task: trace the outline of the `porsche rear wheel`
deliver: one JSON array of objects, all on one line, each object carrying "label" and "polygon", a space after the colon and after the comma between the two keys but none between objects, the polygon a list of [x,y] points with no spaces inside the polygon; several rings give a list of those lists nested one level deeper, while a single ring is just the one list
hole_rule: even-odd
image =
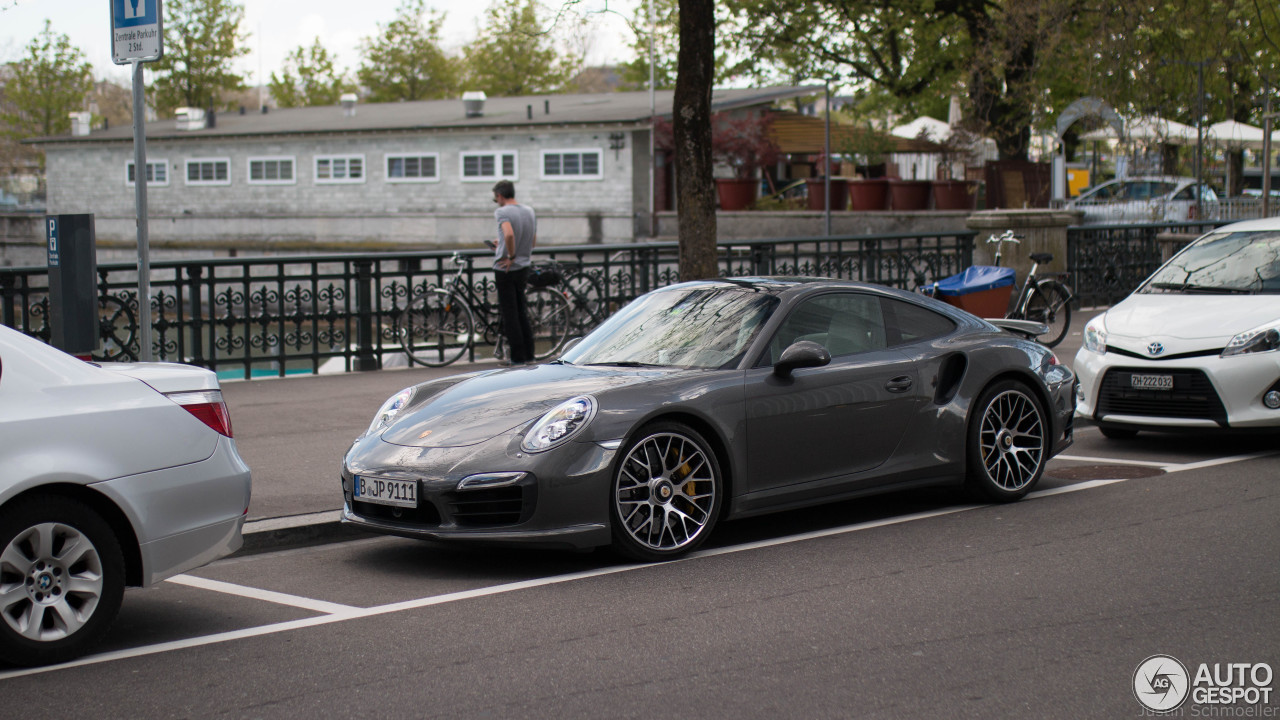
[{"label": "porsche rear wheel", "polygon": [[643,561],[658,561],[675,557],[691,551],[702,543],[711,532],[720,510],[723,482],[717,460],[705,439],[693,429],[681,424],[663,422],[644,427],[625,448],[616,469],[611,500],[612,531],[615,548],[629,557]]},{"label": "porsche rear wheel", "polygon": [[109,525],[87,506],[70,498],[50,497],[18,502],[0,514],[0,660],[21,665],[47,664],[65,661],[82,654],[100,639],[121,605],[124,588],[124,562],[120,545]]},{"label": "porsche rear wheel", "polygon": [[1019,381],[1005,380],[987,388],[973,406],[976,412],[970,419],[968,443],[968,481],[972,490],[985,499],[1000,502],[1016,500],[1026,495],[1040,478],[1048,459],[1050,425],[1046,412],[1031,390]]}]

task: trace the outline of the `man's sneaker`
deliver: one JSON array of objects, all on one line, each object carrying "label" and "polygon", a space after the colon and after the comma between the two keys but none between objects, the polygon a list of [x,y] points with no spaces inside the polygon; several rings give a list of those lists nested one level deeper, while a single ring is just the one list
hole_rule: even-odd
[{"label": "man's sneaker", "polygon": [[495,347],[493,356],[500,366],[509,366],[512,364],[506,352],[506,348],[503,344],[499,344]]}]

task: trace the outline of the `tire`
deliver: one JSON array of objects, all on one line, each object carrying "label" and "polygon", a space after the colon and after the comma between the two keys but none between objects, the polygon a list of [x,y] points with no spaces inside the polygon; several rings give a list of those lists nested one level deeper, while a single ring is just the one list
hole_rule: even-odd
[{"label": "tire", "polygon": [[411,365],[418,364],[430,367],[440,367],[456,362],[474,342],[474,321],[471,309],[461,298],[445,290],[429,290],[414,298],[399,317],[398,332],[402,346]]},{"label": "tire", "polygon": [[544,360],[556,354],[567,339],[570,325],[568,303],[561,292],[553,288],[529,289],[526,294],[529,317],[534,337],[534,359]]},{"label": "tire", "polygon": [[0,660],[19,665],[36,665],[63,662],[85,653],[100,639],[119,610],[122,601],[125,581],[124,559],[119,542],[109,525],[89,507],[67,497],[46,497],[17,502],[0,514]]},{"label": "tire", "polygon": [[1138,431],[1133,429],[1099,425],[1098,427],[1102,435],[1107,438],[1114,440],[1124,440],[1131,439],[1137,436]]},{"label": "tire", "polygon": [[599,285],[593,277],[586,273],[579,271],[568,275],[564,280],[566,300],[570,308],[570,325],[572,332],[578,335],[584,335],[598,325],[604,318],[602,311],[603,306],[602,295]]},{"label": "tire", "polygon": [[973,406],[973,413],[969,419],[967,445],[967,484],[972,492],[987,501],[1006,502],[1020,499],[1039,481],[1049,457],[1051,424],[1041,402],[1027,386],[1018,381],[1006,380],[988,387]]},{"label": "tire", "polygon": [[609,501],[613,547],[626,557],[645,562],[668,560],[692,551],[702,544],[710,534],[720,513],[724,485],[717,459],[705,439],[693,429],[679,423],[659,422],[644,427],[625,445],[616,465]]},{"label": "tire", "polygon": [[1056,281],[1045,281],[1038,283],[1036,290],[1030,297],[1026,305],[1025,319],[1049,325],[1049,331],[1039,341],[1046,346],[1051,348],[1062,342],[1070,328],[1070,295],[1066,288]]}]

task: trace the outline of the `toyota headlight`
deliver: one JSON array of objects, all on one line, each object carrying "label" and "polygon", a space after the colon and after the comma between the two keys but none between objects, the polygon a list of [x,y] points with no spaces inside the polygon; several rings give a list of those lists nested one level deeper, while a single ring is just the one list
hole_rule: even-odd
[{"label": "toyota headlight", "polygon": [[406,388],[390,398],[383,404],[376,414],[365,435],[379,432],[389,426],[399,414],[401,410],[409,404],[413,396],[413,388]]},{"label": "toyota headlight", "polygon": [[1085,349],[1098,354],[1105,354],[1107,345],[1107,333],[1105,329],[1104,315],[1101,315],[1089,321],[1084,331],[1084,342],[1083,346]]},{"label": "toyota headlight", "polygon": [[566,401],[552,409],[535,422],[520,444],[525,451],[534,453],[548,450],[565,442],[589,423],[596,411],[596,401],[590,396],[579,396]]},{"label": "toyota headlight", "polygon": [[1221,357],[1227,357],[1254,353],[1271,352],[1280,349],[1280,321],[1276,321],[1239,334],[1232,338],[1222,352]]}]

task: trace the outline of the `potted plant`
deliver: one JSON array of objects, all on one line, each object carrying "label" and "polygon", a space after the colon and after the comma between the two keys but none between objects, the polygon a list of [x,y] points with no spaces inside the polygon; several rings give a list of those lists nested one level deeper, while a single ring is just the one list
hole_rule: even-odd
[{"label": "potted plant", "polygon": [[807,207],[809,211],[825,211],[829,205],[824,200],[824,192],[829,189],[830,194],[829,203],[831,210],[845,210],[848,202],[848,182],[846,178],[831,176],[832,164],[825,154],[819,154],[814,168],[820,171],[816,177],[806,178],[808,200]]},{"label": "potted plant", "polygon": [[941,161],[938,168],[937,177],[932,186],[934,208],[938,210],[972,210],[975,204],[976,194],[976,183],[954,178],[954,164],[967,159],[977,139],[974,134],[961,128],[954,128],[952,134],[939,143]]},{"label": "potted plant", "polygon": [[731,178],[717,178],[717,186],[722,210],[744,210],[755,201],[760,183],[756,173],[775,164],[781,155],[772,132],[772,117],[767,113],[750,112],[736,116],[726,112],[712,115],[712,153],[715,161],[730,168],[735,176]]},{"label": "potted plant", "polygon": [[889,179],[882,175],[873,177],[871,173],[882,173],[887,157],[895,147],[892,137],[877,131],[868,123],[861,127],[847,127],[839,134],[842,150],[854,159],[855,165],[863,170],[859,176],[848,183],[851,208],[856,211],[874,211],[887,209],[889,194]]}]

